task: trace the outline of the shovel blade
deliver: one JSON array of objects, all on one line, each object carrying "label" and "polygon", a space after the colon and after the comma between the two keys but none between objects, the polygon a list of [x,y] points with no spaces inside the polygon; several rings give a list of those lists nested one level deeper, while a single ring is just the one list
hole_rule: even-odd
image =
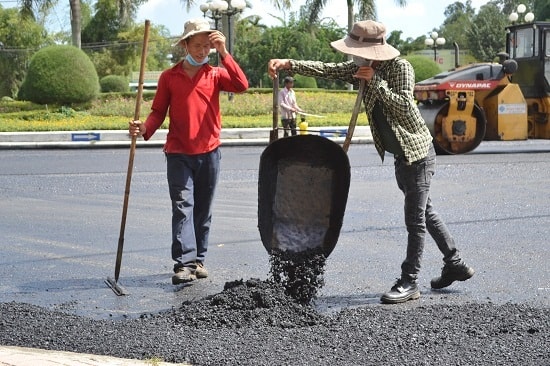
[{"label": "shovel blade", "polygon": [[350,165],[347,155],[338,144],[329,139],[313,135],[298,135],[277,140],[271,143],[263,152],[260,161],[258,193],[258,225],[262,242],[269,254],[272,249],[284,251],[298,252],[319,249],[327,256],[331,253],[338,239],[343,220],[350,182]]}]

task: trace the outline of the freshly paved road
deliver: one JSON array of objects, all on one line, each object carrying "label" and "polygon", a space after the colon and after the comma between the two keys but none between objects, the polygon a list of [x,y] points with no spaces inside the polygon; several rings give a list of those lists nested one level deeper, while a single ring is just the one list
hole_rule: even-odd
[{"label": "freshly paved road", "polygon": [[[25,302],[95,318],[124,318],[162,310],[221,291],[225,282],[243,278],[266,278],[269,271],[268,256],[261,242],[257,225],[257,197],[258,167],[262,146],[230,146],[222,148],[222,172],[215,206],[210,249],[206,263],[212,276],[187,287],[174,287],[170,282],[172,264],[169,251],[170,231],[170,212],[164,158],[160,147],[137,148],[125,234],[125,243],[120,282],[130,294],[118,297],[103,283],[107,276],[113,276],[120,225],[128,158],[128,148],[31,150],[2,150],[0,162],[0,302]],[[440,272],[441,258],[432,240],[428,239],[420,282],[422,298],[410,305],[471,302],[524,303],[540,306],[550,306],[549,236],[550,232],[550,141],[531,140],[518,142],[485,142],[472,153],[458,156],[438,156],[438,165],[432,192],[433,201],[454,234],[465,258],[478,272],[469,282],[455,284],[447,291],[430,291],[429,279]],[[351,306],[379,306],[379,295],[388,290],[398,273],[403,256],[406,234],[402,216],[402,197],[394,182],[392,158],[381,164],[371,144],[351,145],[349,152],[352,169],[352,179],[343,228],[337,245],[327,262],[324,287],[317,302],[320,310],[334,310]]]}]

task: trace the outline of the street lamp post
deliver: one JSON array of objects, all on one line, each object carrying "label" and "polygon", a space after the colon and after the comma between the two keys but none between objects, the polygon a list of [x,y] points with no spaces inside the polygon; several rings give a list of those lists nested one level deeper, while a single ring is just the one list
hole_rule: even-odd
[{"label": "street lamp post", "polygon": [[[515,22],[519,20],[520,16],[527,10],[526,6],[523,4],[519,4],[516,9],[516,11],[514,11],[510,14],[508,18],[509,18],[510,22],[514,24]],[[529,12],[525,14],[524,18],[523,18],[526,23],[529,23],[533,21],[535,17],[533,13]]]},{"label": "street lamp post", "polygon": [[[203,16],[214,20],[215,29],[218,30],[219,21],[222,19],[227,19],[227,49],[229,54],[233,55],[233,25],[231,22],[231,18],[237,14],[241,13],[247,5],[245,0],[207,0],[209,1],[200,5],[200,9],[203,13]],[[228,98],[231,102],[233,99],[233,93],[229,93]],[[217,63],[219,66],[219,54],[216,52]]]},{"label": "street lamp post", "polygon": [[209,0],[208,2],[200,5],[200,10],[202,11],[204,16],[214,20],[215,29],[218,30],[219,21],[226,18],[227,20],[227,33],[228,43],[227,47],[230,54],[232,54],[233,48],[233,26],[231,22],[232,17],[242,12],[246,6],[245,0]]},{"label": "street lamp post", "polygon": [[446,41],[444,37],[439,37],[438,33],[434,31],[430,34],[430,38],[426,38],[425,41],[425,45],[433,49],[434,55],[434,62],[437,62],[437,49],[439,45],[440,47],[444,45]]}]

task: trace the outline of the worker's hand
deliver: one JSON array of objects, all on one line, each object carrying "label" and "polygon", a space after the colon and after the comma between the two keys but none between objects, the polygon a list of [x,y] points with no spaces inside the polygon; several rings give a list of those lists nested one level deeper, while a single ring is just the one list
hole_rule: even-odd
[{"label": "worker's hand", "polygon": [[291,68],[290,61],[289,59],[271,59],[268,63],[268,73],[271,78],[272,79],[276,79],[278,70],[287,70]]},{"label": "worker's hand", "polygon": [[129,132],[130,136],[143,136],[146,132],[146,128],[144,124],[140,121],[130,121],[129,124]]},{"label": "worker's hand", "polygon": [[228,53],[228,52],[225,45],[226,39],[225,35],[221,32],[220,31],[216,31],[209,34],[209,39],[212,47],[216,49],[220,56],[220,57],[224,58]]},{"label": "worker's hand", "polygon": [[361,66],[363,67],[359,67],[354,77],[360,79],[367,80],[365,81],[370,81],[373,77],[375,73],[375,69],[369,66]]}]

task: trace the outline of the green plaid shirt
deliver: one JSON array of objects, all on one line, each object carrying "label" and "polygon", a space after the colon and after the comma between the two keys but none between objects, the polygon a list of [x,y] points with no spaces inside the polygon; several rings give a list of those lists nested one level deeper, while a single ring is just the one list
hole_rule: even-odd
[{"label": "green plaid shirt", "polygon": [[[413,96],[413,90],[415,82],[414,70],[409,62],[403,59],[397,58],[381,62],[377,67],[374,77],[366,83],[365,93],[363,99],[367,116],[370,121],[374,121],[373,114],[373,108],[376,101],[380,101],[385,115],[390,126],[402,148],[406,159],[411,163],[426,157],[432,142],[432,137],[429,130],[418,109]],[[290,73],[329,79],[335,79],[344,81],[359,86],[359,80],[353,77],[359,67],[352,61],[340,63],[325,63],[318,61],[308,61],[290,60],[291,68]],[[375,123],[370,123],[371,130],[375,146],[382,160],[384,160],[385,149]]]}]

